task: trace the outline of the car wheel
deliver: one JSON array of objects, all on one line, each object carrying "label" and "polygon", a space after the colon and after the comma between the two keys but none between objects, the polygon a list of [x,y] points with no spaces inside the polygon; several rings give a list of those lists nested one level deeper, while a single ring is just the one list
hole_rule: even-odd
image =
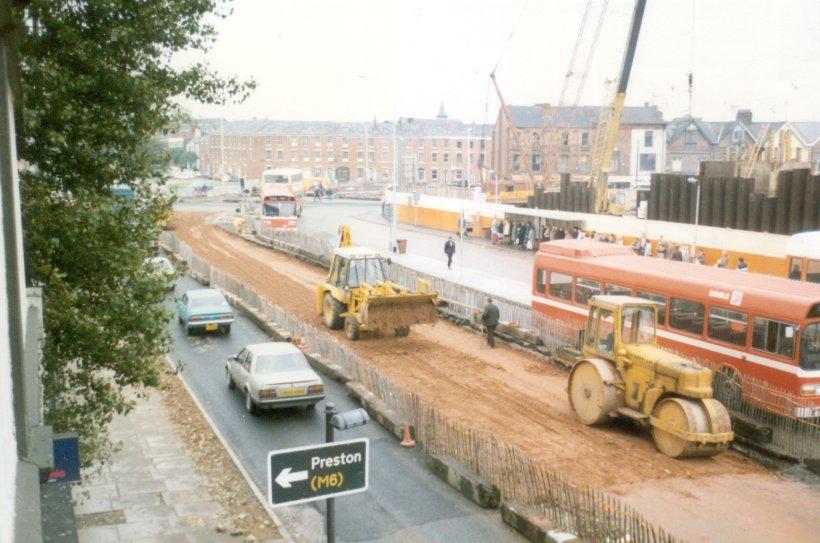
[{"label": "car wheel", "polygon": [[355,317],[346,317],[344,324],[345,335],[349,340],[354,341],[358,340],[360,336],[360,327],[359,323]]},{"label": "car wheel", "polygon": [[226,369],[226,380],[228,388],[232,390],[236,387],[235,383],[233,380],[229,370]]},{"label": "car wheel", "polygon": [[181,326],[183,324],[183,320],[181,316],[178,316],[178,322]]},{"label": "car wheel", "polygon": [[193,331],[194,330],[190,327],[186,327],[186,333],[188,336],[192,335]]},{"label": "car wheel", "polygon": [[251,415],[257,415],[257,408],[251,396],[250,392],[246,388],[245,395],[245,408],[247,412]]},{"label": "car wheel", "polygon": [[231,330],[231,326],[230,324],[223,326],[223,334],[226,335],[230,335]]}]

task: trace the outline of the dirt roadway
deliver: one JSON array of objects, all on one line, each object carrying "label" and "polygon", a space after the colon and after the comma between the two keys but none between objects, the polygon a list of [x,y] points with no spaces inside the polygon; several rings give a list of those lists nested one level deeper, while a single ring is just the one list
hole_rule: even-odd
[{"label": "dirt roadway", "polygon": [[[362,359],[376,366],[393,381],[437,405],[445,413],[497,434],[535,457],[577,479],[618,494],[646,515],[679,536],[695,541],[737,541],[739,526],[747,527],[741,538],[746,541],[811,541],[820,529],[820,520],[810,512],[820,510],[820,492],[805,485],[786,481],[741,456],[731,452],[709,459],[673,460],[657,452],[649,437],[626,424],[592,428],[579,424],[573,417],[566,400],[566,374],[547,365],[531,355],[503,346],[495,350],[485,349],[478,335],[446,322],[415,327],[407,338],[368,339],[350,344]],[[196,253],[227,272],[237,276],[276,303],[317,327],[325,326],[315,312],[313,290],[325,271],[244,241],[206,223],[205,214],[184,213],[175,215],[176,235],[191,246]],[[784,500],[782,506],[771,500],[777,494]],[[713,512],[727,511],[731,518]]]}]

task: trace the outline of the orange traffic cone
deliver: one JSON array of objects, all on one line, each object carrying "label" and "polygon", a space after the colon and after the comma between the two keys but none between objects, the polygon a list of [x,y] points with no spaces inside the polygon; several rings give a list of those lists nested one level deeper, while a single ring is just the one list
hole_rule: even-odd
[{"label": "orange traffic cone", "polygon": [[412,438],[410,434],[410,429],[408,424],[404,424],[403,429],[403,439],[400,444],[402,447],[413,448],[416,444]]}]

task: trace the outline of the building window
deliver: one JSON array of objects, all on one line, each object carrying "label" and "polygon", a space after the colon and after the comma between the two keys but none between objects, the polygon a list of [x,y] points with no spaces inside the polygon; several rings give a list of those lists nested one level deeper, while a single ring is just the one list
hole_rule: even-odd
[{"label": "building window", "polygon": [[688,127],[685,132],[684,140],[686,145],[694,145],[696,142],[696,129],[693,127]]},{"label": "building window", "polygon": [[563,132],[561,135],[562,141],[562,145],[564,146],[568,146],[569,144],[569,133],[567,132]]},{"label": "building window", "polygon": [[371,136],[369,139],[369,146],[373,147],[374,145],[375,147],[375,138]]},{"label": "building window", "polygon": [[284,136],[280,135],[278,135],[276,139],[276,141],[278,145],[282,145],[284,142]]},{"label": "building window", "polygon": [[588,146],[589,144],[589,133],[584,131],[581,135],[581,146]]},{"label": "building window", "polygon": [[733,144],[738,144],[742,143],[743,139],[743,130],[740,126],[736,126],[733,130],[732,135],[732,140]]},{"label": "building window", "polygon": [[382,152],[381,155],[381,160],[383,163],[387,163],[390,162],[390,157],[389,153],[385,152]]},{"label": "building window", "polygon": [[656,155],[653,153],[640,153],[640,171],[648,171],[653,172],[656,168]]},{"label": "building window", "polygon": [[443,162],[449,162],[449,153],[445,152],[444,154],[443,152]]},{"label": "building window", "polygon": [[359,167],[358,169],[357,167],[357,178],[363,178],[364,176],[364,168]]},{"label": "building window", "polygon": [[458,169],[460,170],[456,170],[456,178],[457,180],[461,180],[463,176],[463,174],[462,170]]},{"label": "building window", "polygon": [[480,148],[483,149],[485,148],[485,140],[481,140],[480,144]]},{"label": "building window", "polygon": [[307,161],[310,159],[310,155],[309,151],[304,150],[302,154],[303,160],[303,161]]},{"label": "building window", "polygon": [[358,137],[356,141],[357,145],[358,146],[362,147],[364,144],[364,140],[362,137]]},{"label": "building window", "polygon": [[436,169],[432,169],[431,172],[431,179],[432,181],[436,181],[438,178],[438,170]]},{"label": "building window", "polygon": [[644,134],[644,147],[649,148],[653,147],[653,140],[654,132],[652,131],[645,131]]},{"label": "building window", "polygon": [[434,152],[433,151],[431,161],[433,162],[437,162],[438,160],[438,153]]},{"label": "building window", "polygon": [[512,167],[513,171],[520,171],[521,167],[520,161],[520,157],[518,154],[514,154],[512,160]]},{"label": "building window", "polygon": [[462,147],[462,141],[458,140],[460,141],[457,141],[457,145],[456,145],[458,149],[461,149]]},{"label": "building window", "polygon": [[272,157],[272,150],[270,149],[265,149],[265,159],[271,159]]},{"label": "building window", "polygon": [[318,146],[321,145],[322,136],[318,135],[314,137],[314,145]]},{"label": "building window", "polygon": [[462,155],[461,153],[457,153],[456,157],[456,161],[457,163],[461,163],[462,161]]},{"label": "building window", "polygon": [[418,161],[420,162],[424,162],[425,158],[425,155],[424,150],[419,150],[418,153]]},{"label": "building window", "polygon": [[389,170],[385,169],[382,173],[382,177],[386,180],[390,178],[390,174]]},{"label": "building window", "polygon": [[363,151],[359,150],[358,152],[357,150],[357,162],[363,162],[364,158],[364,154]]},{"label": "building window", "polygon": [[316,161],[317,160],[321,160],[321,151],[315,151],[314,156]]},{"label": "building window", "polygon": [[482,152],[479,156],[478,164],[479,166],[483,166],[485,161],[485,154],[483,153]]},{"label": "building window", "polygon": [[562,173],[567,173],[569,170],[569,156],[567,155],[561,155],[559,158],[559,172]]},{"label": "building window", "polygon": [[579,169],[581,173],[587,173],[589,169],[589,156],[587,155],[583,155],[579,157]]},{"label": "building window", "polygon": [[345,162],[349,161],[349,152],[347,151],[343,151],[343,153],[342,160]]},{"label": "building window", "polygon": [[334,141],[334,140],[333,136],[327,136],[327,146],[332,146]]},{"label": "building window", "polygon": [[678,156],[676,156],[672,158],[672,162],[671,169],[673,172],[681,172],[682,170],[682,157]]},{"label": "building window", "polygon": [[532,157],[532,168],[533,172],[540,172],[541,166],[541,156],[538,154],[533,154]]},{"label": "building window", "polygon": [[313,173],[315,177],[321,177],[322,173],[322,168],[320,167],[316,167],[313,169]]},{"label": "building window", "polygon": [[425,180],[425,170],[421,168],[420,167],[417,171],[417,180],[422,184]]},{"label": "building window", "polygon": [[330,149],[327,153],[327,160],[329,161],[333,161],[334,159],[334,152],[331,150]]},{"label": "building window", "polygon": [[265,136],[264,137],[264,144],[267,146],[271,145],[272,141],[272,140],[271,136],[267,135]]},{"label": "building window", "polygon": [[469,141],[469,148],[472,149],[474,148],[474,143],[473,141]]},{"label": "building window", "polygon": [[371,162],[375,162],[375,152],[371,151],[369,152],[368,153],[368,160]]},{"label": "building window", "polygon": [[280,161],[284,159],[282,150],[277,150],[277,154],[276,158],[279,162]]},{"label": "building window", "polygon": [[308,136],[307,136],[303,136],[302,139],[302,144],[306,146],[307,144],[308,146],[309,138]]},{"label": "building window", "polygon": [[298,152],[294,150],[290,152],[290,161],[292,162],[296,162],[298,159]]},{"label": "building window", "polygon": [[342,146],[345,148],[349,147],[348,146],[348,138],[346,137],[345,136],[342,140]]},{"label": "building window", "polygon": [[292,136],[290,139],[290,146],[292,147],[296,147],[298,144],[298,140],[297,136]]}]

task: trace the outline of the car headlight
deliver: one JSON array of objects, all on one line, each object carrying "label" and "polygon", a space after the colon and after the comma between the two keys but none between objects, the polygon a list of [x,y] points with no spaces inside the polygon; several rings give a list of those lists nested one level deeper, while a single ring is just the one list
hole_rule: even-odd
[{"label": "car headlight", "polygon": [[801,396],[806,397],[820,396],[820,382],[815,384],[810,384],[801,386],[800,393]]}]

